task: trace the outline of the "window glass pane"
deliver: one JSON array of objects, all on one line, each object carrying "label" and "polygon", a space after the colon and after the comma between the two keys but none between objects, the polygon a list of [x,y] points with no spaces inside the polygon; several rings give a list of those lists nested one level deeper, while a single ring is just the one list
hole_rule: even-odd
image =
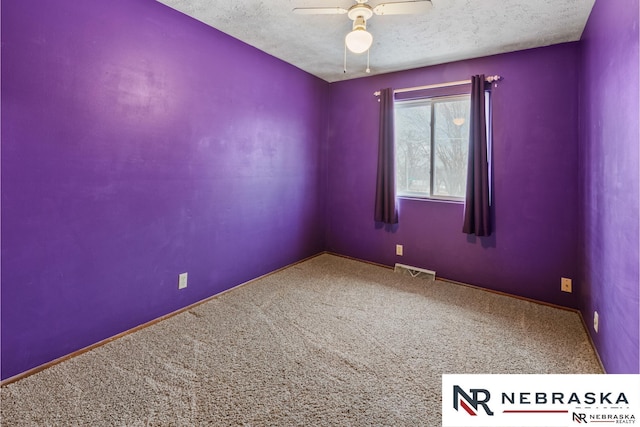
[{"label": "window glass pane", "polygon": [[420,101],[422,102],[405,102],[396,104],[395,112],[396,190],[399,195],[410,195],[425,197],[430,195],[431,117],[431,102]]},{"label": "window glass pane", "polygon": [[434,129],[434,147],[433,196],[449,198],[461,198],[465,197],[470,112],[469,97],[456,97],[438,100],[433,103],[435,128]]}]

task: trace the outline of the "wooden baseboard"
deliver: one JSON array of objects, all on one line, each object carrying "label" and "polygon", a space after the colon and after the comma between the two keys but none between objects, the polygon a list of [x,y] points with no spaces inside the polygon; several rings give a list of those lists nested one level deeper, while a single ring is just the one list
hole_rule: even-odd
[{"label": "wooden baseboard", "polygon": [[[500,291],[490,289],[453,280],[436,276],[437,280],[461,286],[469,287],[475,289],[500,295],[525,301],[541,305],[563,310],[577,313],[579,316],[584,329],[589,341],[590,345],[596,356],[598,363],[602,370],[602,372],[606,374],[606,370],[595,345],[586,323],[580,310],[559,305],[526,297],[515,295]],[[373,262],[352,257],[330,252],[326,252],[326,253],[340,257],[390,269],[394,268],[386,265]]]},{"label": "wooden baseboard", "polygon": [[[501,291],[490,289],[476,285],[470,284],[449,279],[442,277],[436,275],[436,280],[467,287],[473,288],[478,290],[492,293],[525,301],[573,312],[579,312],[579,310],[572,308],[559,305],[526,297],[516,295]],[[394,267],[374,262],[340,254],[327,251],[325,253],[343,258],[389,269],[393,269]]]},{"label": "wooden baseboard", "polygon": [[330,251],[326,251],[323,253],[327,254],[347,259],[364,263],[384,268],[393,270],[393,267],[383,264],[374,262],[349,256],[336,253]]},{"label": "wooden baseboard", "polygon": [[486,288],[476,285],[469,284],[453,280],[440,277],[436,277],[436,279],[444,282],[451,283],[456,285],[468,287],[482,291],[516,299],[541,305],[563,310],[573,312],[579,312],[579,310],[572,308],[559,305],[535,299],[522,296],[516,295],[501,291]]},{"label": "wooden baseboard", "polygon": [[221,296],[226,293],[264,278],[277,273],[285,269],[309,260],[325,253],[321,252],[278,269],[237,285],[199,301],[167,314],[132,328],[88,346],[38,366],[6,379],[0,382],[0,388],[30,376],[85,353],[118,339],[153,325],[187,311]]},{"label": "wooden baseboard", "polygon": [[581,311],[577,310],[578,313],[586,334],[589,340],[591,346],[594,351],[595,354],[598,362],[601,368],[603,373],[605,374],[607,373],[603,363],[590,333],[589,330],[587,323],[586,323]]},{"label": "wooden baseboard", "polygon": [[[327,254],[344,258],[388,269],[393,269],[390,266],[339,254],[328,251],[324,251],[242,283],[182,308],[110,337],[61,357],[6,379],[0,382],[0,386],[5,386],[42,371],[50,367],[66,361],[118,339],[153,325],[196,307],[221,296],[226,293],[269,276],[277,273],[285,269],[307,261],[323,254]],[[438,280],[462,286],[470,287],[476,289],[539,304],[570,311],[577,312],[580,318],[592,348],[602,369],[602,371],[606,373],[600,357],[597,351],[581,312],[578,310],[524,297],[519,296],[480,287],[439,277],[436,278]]]}]

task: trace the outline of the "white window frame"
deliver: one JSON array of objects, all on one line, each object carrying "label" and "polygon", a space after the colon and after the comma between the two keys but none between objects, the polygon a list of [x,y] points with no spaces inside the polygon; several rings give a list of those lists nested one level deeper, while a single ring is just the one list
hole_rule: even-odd
[{"label": "white window frame", "polygon": [[[408,107],[412,105],[431,105],[430,148],[429,194],[405,191],[400,192],[396,182],[396,198],[407,199],[443,201],[458,203],[464,203],[465,196],[438,195],[434,195],[433,191],[435,183],[434,177],[435,173],[434,165],[435,161],[434,151],[435,145],[435,125],[434,121],[435,115],[435,108],[432,107],[436,103],[466,98],[470,103],[470,93],[460,93],[456,94],[432,96],[426,96],[395,101],[394,106],[394,115],[398,108]],[[485,109],[487,137],[487,156],[489,164],[489,169],[491,172],[491,126],[490,91],[485,89]],[[397,158],[397,142],[394,134],[394,144],[396,144],[396,162]],[[488,181],[491,183],[491,173]],[[465,180],[467,169],[465,166]]]}]

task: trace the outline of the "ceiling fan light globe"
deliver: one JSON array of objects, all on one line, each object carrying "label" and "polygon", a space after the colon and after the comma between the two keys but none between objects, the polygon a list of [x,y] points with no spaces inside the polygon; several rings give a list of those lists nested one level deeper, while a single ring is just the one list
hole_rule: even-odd
[{"label": "ceiling fan light globe", "polygon": [[373,37],[370,33],[363,29],[355,29],[346,35],[345,40],[346,45],[349,50],[354,53],[358,54],[366,52],[371,46],[373,41]]}]

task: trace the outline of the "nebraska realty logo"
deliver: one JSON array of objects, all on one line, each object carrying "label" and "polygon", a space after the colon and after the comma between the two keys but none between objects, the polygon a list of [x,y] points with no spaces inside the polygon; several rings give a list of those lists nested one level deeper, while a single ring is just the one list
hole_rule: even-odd
[{"label": "nebraska realty logo", "polygon": [[640,375],[443,375],[442,386],[442,427],[471,427],[476,426],[497,427],[502,426],[517,427],[540,426],[551,427],[593,423],[604,424],[640,424]]}]

